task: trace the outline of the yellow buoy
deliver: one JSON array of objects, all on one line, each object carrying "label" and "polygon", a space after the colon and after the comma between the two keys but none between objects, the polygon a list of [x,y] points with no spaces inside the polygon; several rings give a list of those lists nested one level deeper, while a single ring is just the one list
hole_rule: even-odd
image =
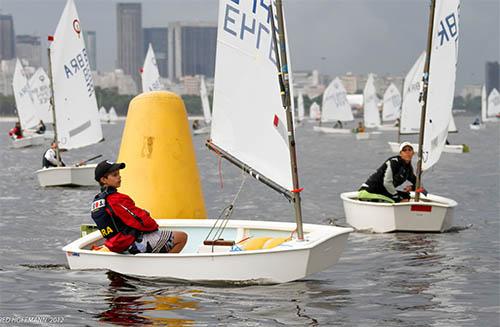
[{"label": "yellow buoy", "polygon": [[122,183],[119,191],[132,197],[138,206],[149,211],[154,218],[206,218],[206,213],[199,173],[196,163],[195,153],[185,107],[181,98],[174,93],[163,91],[155,91],[141,94],[135,97],[130,103],[117,162],[126,162],[126,168],[121,171]]}]

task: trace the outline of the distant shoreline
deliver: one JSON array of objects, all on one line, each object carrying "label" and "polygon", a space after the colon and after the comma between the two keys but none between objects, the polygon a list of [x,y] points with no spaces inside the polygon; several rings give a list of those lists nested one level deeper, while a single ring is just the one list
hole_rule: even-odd
[{"label": "distant shoreline", "polygon": [[[14,122],[18,121],[18,117],[14,116],[0,116],[0,122]],[[188,116],[188,120],[190,121],[198,119],[198,120],[202,120],[204,119],[203,116]],[[124,116],[118,116],[118,120],[121,121],[123,121],[127,118]]]}]

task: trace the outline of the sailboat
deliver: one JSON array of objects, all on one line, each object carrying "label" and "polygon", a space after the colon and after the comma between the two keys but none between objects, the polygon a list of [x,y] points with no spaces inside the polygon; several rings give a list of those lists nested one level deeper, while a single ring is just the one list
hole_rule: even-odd
[{"label": "sailboat", "polygon": [[108,114],[110,123],[114,124],[119,119],[116,112],[115,108],[112,106],[109,110]]},{"label": "sailboat", "polygon": [[351,107],[346,96],[346,91],[340,79],[337,76],[329,85],[326,89],[323,95],[323,99],[320,124],[313,127],[314,131],[337,134],[352,134],[352,130],[345,128],[335,128],[322,126],[323,123],[332,122],[346,122],[354,120]]},{"label": "sailboat", "polygon": [[[422,78],[423,87],[421,88],[422,110],[417,167],[416,172],[417,178],[415,189],[420,191],[422,178],[422,171],[428,169],[438,162],[445,145],[453,102],[458,48],[458,40],[459,0],[432,0],[429,22],[429,33],[427,45],[427,53]],[[457,204],[454,200],[444,197],[430,194],[412,193],[412,198],[409,202],[389,203],[362,201],[358,200],[358,192],[341,193],[347,222],[358,230],[368,229],[380,233],[399,231],[444,232],[452,226],[454,208]]]},{"label": "sailboat", "polygon": [[[52,111],[50,107],[50,85],[48,76],[43,68],[39,67],[35,72],[28,82],[31,88],[33,99],[38,117],[46,124],[53,124]],[[54,139],[54,132],[47,130],[43,134],[44,138],[52,140]]]},{"label": "sailboat", "polygon": [[146,56],[144,62],[143,68],[141,70],[141,74],[142,86],[143,92],[156,91],[160,90],[164,90],[164,86],[160,83],[160,76],[155,56],[151,43],[150,42]]},{"label": "sailboat", "polygon": [[200,83],[200,94],[205,125],[199,128],[194,130],[193,133],[194,135],[198,135],[210,133],[210,124],[212,119],[211,114],[209,100],[204,76],[201,76]]},{"label": "sailboat", "polygon": [[[399,153],[399,147],[401,135],[417,135],[420,129],[419,125],[422,107],[419,100],[421,88],[421,77],[424,71],[426,53],[424,50],[406,76],[403,85],[403,99],[400,122],[398,132],[398,142],[388,142],[392,152],[395,153]],[[462,144],[457,145],[453,144],[446,144],[442,152],[457,154],[467,152],[469,149]],[[448,128],[448,132],[455,133],[458,131],[455,124],[452,112],[450,109],[450,123]],[[414,150],[418,152],[418,144],[412,143]]]},{"label": "sailboat", "polygon": [[470,129],[473,130],[479,130],[485,128],[485,124],[484,123],[488,120],[487,115],[487,104],[486,89],[485,85],[482,86],[481,95],[481,117],[479,121],[480,122],[475,122],[471,124],[469,124]]},{"label": "sailboat", "polygon": [[28,129],[36,127],[39,122],[35,104],[33,99],[32,92],[20,60],[18,58],[16,62],[12,85],[17,111],[18,117],[23,133],[23,137],[18,139],[12,139],[11,148],[20,148],[37,145],[45,144],[45,138],[41,135],[35,133]]},{"label": "sailboat", "polygon": [[[49,65],[49,78],[51,86],[52,96],[51,101],[54,124],[55,140],[59,143],[56,152],[59,159],[59,148],[70,150],[86,146],[100,142],[103,138],[90,66],[85,46],[79,18],[73,0],[68,0],[62,14],[53,37],[49,37],[50,45],[48,49]],[[85,186],[91,186],[97,184],[94,178],[95,163],[86,165],[44,168],[35,172],[41,186],[62,186],[66,185]]]},{"label": "sailboat", "polygon": [[378,127],[379,130],[388,131],[395,131],[399,130],[399,126],[396,126],[394,122],[400,118],[401,99],[401,95],[397,87],[392,83],[391,83],[384,93],[383,101],[382,122],[391,122],[393,123],[384,124]]},{"label": "sailboat", "polygon": [[101,124],[106,123],[110,123],[110,119],[109,115],[104,106],[101,106],[98,111]]},{"label": "sailboat", "polygon": [[321,114],[321,109],[319,105],[315,102],[314,102],[310,105],[309,112],[309,120],[314,121],[320,120]]},{"label": "sailboat", "polygon": [[[94,232],[64,247],[70,269],[108,269],[125,274],[204,282],[284,283],[302,278],[331,266],[337,262],[346,244],[348,236],[352,229],[327,225],[302,224],[293,127],[285,46],[278,46],[274,18],[274,4],[265,1],[254,10],[251,1],[220,0],[215,77],[215,87],[211,138],[207,143],[208,147],[255,178],[282,194],[293,203],[297,223],[274,222],[250,220],[224,220],[225,228],[221,234],[225,241],[229,238],[238,242],[253,235],[285,238],[282,243],[274,247],[250,249],[202,244],[210,229],[214,227],[214,220],[198,219],[179,219],[157,220],[160,226],[183,230],[189,234],[188,244],[180,254],[152,254],[144,253],[133,255],[94,251],[89,248],[103,239],[99,232]],[[270,32],[261,34],[260,46],[256,46],[256,35],[249,33],[232,33],[241,28],[245,16],[254,18],[257,25]],[[285,28],[280,0],[275,4],[280,33],[279,40],[281,45],[285,43]],[[231,15],[230,25],[226,16],[229,11]]]},{"label": "sailboat", "polygon": [[489,122],[495,122],[500,121],[500,94],[497,89],[494,88],[490,93],[487,99],[486,117],[482,120],[484,121]]},{"label": "sailboat", "polygon": [[380,116],[378,108],[378,98],[376,94],[376,90],[375,87],[373,74],[369,74],[363,93],[364,103],[364,124],[366,128],[376,128],[381,125]]},{"label": "sailboat", "polygon": [[299,92],[297,100],[297,116],[296,120],[298,125],[303,123],[305,115],[305,111],[303,93],[301,92]]}]

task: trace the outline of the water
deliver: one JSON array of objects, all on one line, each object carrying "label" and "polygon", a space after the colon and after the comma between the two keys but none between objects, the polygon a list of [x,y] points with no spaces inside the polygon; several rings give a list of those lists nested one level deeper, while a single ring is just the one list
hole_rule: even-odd
[{"label": "water", "polygon": [[[0,233],[0,324],[27,325],[26,320],[34,316],[44,320],[45,325],[112,325],[226,326],[500,326],[500,166],[500,125],[489,124],[485,130],[472,131],[467,128],[473,117],[456,117],[459,133],[450,135],[450,141],[455,144],[467,143],[471,148],[470,154],[444,154],[436,167],[424,176],[424,184],[429,191],[452,198],[458,202],[453,231],[441,234],[409,233],[380,234],[352,233],[346,250],[336,266],[303,280],[273,286],[211,286],[152,279],[140,279],[104,271],[69,271],[61,247],[78,237],[80,223],[90,223],[89,204],[95,192],[93,188],[40,188],[33,172],[40,167],[43,147],[14,150],[8,148],[5,135],[12,123],[0,123],[0,181]],[[300,176],[303,190],[304,222],[346,224],[339,194],[355,188],[390,155],[387,141],[396,139],[394,131],[375,136],[367,141],[357,141],[351,136],[322,135],[312,132],[312,124],[297,128]],[[241,174],[228,163],[222,163],[223,190],[220,186],[217,158],[203,146],[204,137],[194,137],[209,217],[214,217],[231,200],[241,183]],[[293,211],[283,196],[248,178],[237,202],[234,218],[285,221],[293,221]],[[67,164],[101,154],[113,160],[117,155],[123,124],[104,126],[105,142],[87,148],[63,153]]]}]

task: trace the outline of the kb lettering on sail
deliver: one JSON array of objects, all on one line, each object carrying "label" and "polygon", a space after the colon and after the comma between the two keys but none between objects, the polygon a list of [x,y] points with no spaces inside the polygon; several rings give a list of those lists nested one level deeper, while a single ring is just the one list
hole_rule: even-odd
[{"label": "kb lettering on sail", "polygon": [[252,37],[255,39],[254,45],[257,50],[263,51],[272,63],[276,65],[274,45],[271,33],[271,17],[270,4],[269,0],[230,0],[226,5],[224,12],[224,18],[223,31],[229,35],[244,41]]},{"label": "kb lettering on sail", "polygon": [[89,98],[93,95],[94,91],[94,86],[91,72],[90,63],[88,59],[87,53],[85,48],[83,48],[80,53],[79,53],[66,64],[64,65],[64,69],[67,80],[78,74],[82,73],[85,79],[86,84]]}]

